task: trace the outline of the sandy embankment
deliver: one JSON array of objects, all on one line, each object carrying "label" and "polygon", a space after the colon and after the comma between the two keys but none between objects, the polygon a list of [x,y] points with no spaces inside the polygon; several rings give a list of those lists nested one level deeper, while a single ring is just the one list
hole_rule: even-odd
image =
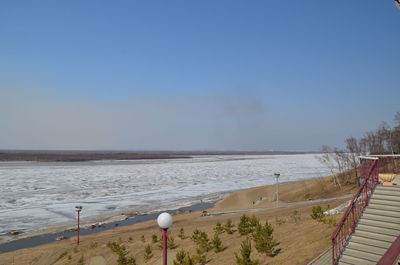
[{"label": "sandy embankment", "polygon": [[[285,207],[275,209],[270,207],[275,206],[275,185],[245,189],[232,193],[209,210],[210,213],[239,210],[250,210],[249,215],[254,214],[263,221],[268,220],[274,227],[274,236],[280,243],[281,252],[274,257],[267,257],[258,253],[254,249],[252,256],[260,260],[262,264],[306,264],[326,248],[330,243],[329,238],[334,227],[319,223],[310,218],[311,209],[313,205],[329,206],[334,207],[349,199],[340,199],[316,203],[311,201],[316,199],[337,197],[346,194],[352,194],[355,189],[354,185],[343,186],[341,190],[334,186],[330,177],[320,179],[316,179],[285,183],[279,185],[280,205]],[[119,228],[81,237],[81,245],[76,248],[75,237],[65,240],[32,248],[0,254],[0,264],[44,264],[76,264],[83,254],[86,264],[91,264],[91,261],[102,259],[109,265],[117,264],[117,257],[106,245],[108,241],[121,241],[136,259],[138,265],[143,264],[149,265],[158,264],[161,256],[161,251],[156,244],[151,243],[152,234],[160,235],[159,230],[154,220],[146,222]],[[209,237],[213,237],[213,228],[217,222],[225,223],[230,218],[236,226],[241,216],[241,212],[207,216],[202,216],[201,212],[184,212],[174,214],[174,223],[170,230],[170,234],[178,245],[177,249],[169,251],[172,253],[183,247],[192,254],[196,253],[196,245],[188,238],[183,240],[177,237],[180,228],[184,228],[186,235],[190,235],[196,228],[207,232]],[[226,249],[222,252],[216,254],[212,250],[206,254],[210,265],[230,265],[235,264],[235,252],[239,252],[241,242],[246,238],[235,232],[232,236],[224,233],[220,236]],[[152,246],[154,256],[148,262],[144,261],[144,248],[148,243]],[[296,210],[301,219],[296,223],[293,217]],[[309,201],[301,205],[294,202]],[[140,241],[143,234],[145,238],[145,242]],[[281,220],[284,224],[278,225]]]}]

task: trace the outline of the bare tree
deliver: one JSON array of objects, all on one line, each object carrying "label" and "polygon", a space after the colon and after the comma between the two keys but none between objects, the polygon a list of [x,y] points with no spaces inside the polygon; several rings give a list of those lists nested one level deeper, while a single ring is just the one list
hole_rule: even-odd
[{"label": "bare tree", "polygon": [[359,165],[359,161],[358,157],[362,154],[362,146],[360,142],[354,137],[351,137],[346,139],[346,147],[348,152],[347,157],[348,163],[350,168],[354,171],[357,180],[358,176],[358,171],[357,169]]},{"label": "bare tree", "polygon": [[329,146],[323,145],[322,148],[322,155],[319,157],[317,158],[319,159],[321,163],[325,164],[330,170],[332,174],[333,178],[334,185],[340,187],[341,187],[341,185],[339,179],[337,178],[338,170],[335,157],[335,152]]}]

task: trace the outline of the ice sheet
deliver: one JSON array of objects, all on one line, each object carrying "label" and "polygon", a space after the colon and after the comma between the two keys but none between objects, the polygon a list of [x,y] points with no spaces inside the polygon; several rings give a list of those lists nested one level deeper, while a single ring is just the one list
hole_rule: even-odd
[{"label": "ice sheet", "polygon": [[302,179],[325,176],[330,172],[320,163],[314,154],[298,155],[198,156],[191,159],[153,160],[127,161],[97,161],[74,163],[54,163],[11,162],[0,163],[0,236],[6,234],[12,230],[22,231],[26,233],[61,224],[74,223],[76,216],[74,205],[83,205],[82,215],[83,220],[100,216],[108,216],[120,213],[143,213],[161,209],[170,209],[195,203],[202,199],[229,191],[274,183],[274,172],[281,172],[280,182]]}]

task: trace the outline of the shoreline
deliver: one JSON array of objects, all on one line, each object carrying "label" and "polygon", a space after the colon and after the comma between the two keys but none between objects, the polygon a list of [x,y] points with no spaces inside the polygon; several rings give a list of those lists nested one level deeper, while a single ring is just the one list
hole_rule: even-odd
[{"label": "shoreline", "polygon": [[144,160],[149,159],[154,160],[177,159],[189,159],[194,156],[221,155],[277,155],[316,154],[320,152],[312,151],[111,151],[67,150],[0,150],[0,161],[5,162],[14,162],[18,161],[25,162],[83,162],[109,160]]},{"label": "shoreline", "polygon": [[[232,192],[220,200],[209,203],[203,203],[177,209],[171,211],[174,217],[174,224],[170,229],[170,234],[174,236],[176,244],[190,253],[196,253],[196,244],[191,241],[188,236],[198,228],[212,236],[215,226],[218,222],[223,224],[230,220],[236,227],[242,214],[253,215],[257,216],[262,222],[267,221],[274,226],[274,235],[279,240],[282,251],[275,257],[269,257],[259,253],[254,253],[254,257],[264,263],[273,264],[293,264],[306,265],[328,247],[333,227],[313,220],[310,216],[314,205],[318,205],[325,209],[332,209],[348,201],[356,189],[358,185],[347,183],[340,187],[333,185],[332,176],[309,179],[280,183],[279,207],[276,207],[275,192],[275,185],[261,185],[251,188],[243,188]],[[82,230],[81,244],[76,245],[76,231],[69,231],[71,236],[65,240],[55,241],[56,233],[47,234],[50,240],[45,243],[43,237],[30,238],[32,245],[27,244],[27,239],[12,243],[22,245],[15,247],[7,246],[7,251],[3,248],[7,245],[0,245],[0,264],[9,264],[24,265],[33,263],[38,264],[77,264],[82,257],[89,263],[99,258],[103,259],[106,264],[116,264],[116,256],[107,245],[110,242],[118,242],[126,247],[130,254],[135,257],[138,264],[148,265],[161,264],[162,253],[158,248],[156,243],[152,242],[152,237],[159,234],[159,228],[155,221],[158,213],[154,212],[146,215],[141,215],[121,221],[108,224],[108,229],[99,228]],[[240,249],[240,245],[245,236],[240,235],[237,231],[232,235],[225,233],[220,234],[225,250],[220,254],[209,251],[207,255],[210,260],[210,265],[227,265],[235,263],[235,255]],[[154,255],[149,261],[144,258],[146,245],[152,246]],[[178,236],[183,228],[186,235],[185,239]],[[341,215],[331,217],[338,221]],[[201,210],[208,210],[206,215]],[[31,241],[36,239],[40,244]]]},{"label": "shoreline", "polygon": [[[145,214],[141,214],[125,218],[127,219],[105,223],[89,223],[80,228],[80,234],[81,236],[93,234],[100,232],[115,229],[113,228],[132,225],[156,219],[161,212],[177,213],[182,212],[192,212],[206,210],[214,207],[218,200],[215,200],[211,202],[202,202],[188,206],[182,207],[175,209],[162,211],[158,211]],[[49,243],[56,242],[58,237],[65,237],[65,239],[76,236],[76,228],[69,228],[59,232],[38,234],[40,235],[34,235],[23,238],[13,240],[0,244],[0,254],[1,254],[26,248],[34,247]],[[117,215],[113,217],[120,216],[121,215]]]},{"label": "shoreline", "polygon": [[[88,235],[114,229],[114,228],[132,225],[156,219],[161,212],[177,213],[188,212],[193,212],[211,209],[216,211],[210,212],[211,215],[217,215],[220,208],[220,204],[230,200],[231,196],[247,190],[256,190],[264,188],[274,188],[275,184],[269,184],[265,185],[229,191],[218,194],[209,194],[209,196],[198,198],[199,203],[194,203],[190,205],[175,208],[171,205],[167,206],[165,210],[158,209],[144,213],[136,213],[122,212],[114,214],[92,217],[82,222],[80,228],[80,236]],[[29,248],[58,241],[55,239],[62,236],[65,239],[76,236],[76,229],[74,224],[62,225],[50,227],[27,233],[26,237],[15,239],[0,243],[0,254],[19,250],[25,248]],[[281,182],[280,185],[288,185],[310,181],[314,181],[320,179],[329,178],[330,176],[319,178],[311,178],[292,181]],[[259,205],[264,210],[271,207],[262,207],[264,203],[268,203],[268,201],[260,201],[261,204],[255,204],[251,207],[247,207],[241,208],[239,205],[236,210],[239,212],[245,209],[250,210],[256,210]],[[229,206],[226,210],[229,212]]]},{"label": "shoreline", "polygon": [[[120,226],[127,226],[156,219],[161,212],[177,213],[182,212],[192,212],[210,209],[219,210],[219,204],[233,194],[247,190],[274,187],[275,183],[253,187],[234,190],[218,193],[209,194],[204,197],[200,197],[187,206],[181,206],[173,207],[173,205],[165,206],[165,209],[150,210],[143,213],[136,213],[124,211],[108,215],[93,216],[81,221],[80,232],[81,235],[88,235],[113,229]],[[24,233],[19,234],[19,238],[12,238],[0,243],[0,254],[1,254],[25,248],[29,248],[53,242],[57,242],[56,238],[61,237],[65,237],[65,239],[76,236],[76,225],[72,224],[61,224],[40,229],[31,232],[27,232],[24,237]],[[281,182],[280,185],[295,183],[301,183],[305,181],[312,181],[317,179],[330,177],[329,175],[324,177],[318,177],[289,181]],[[195,203],[195,201],[200,201],[200,203]],[[9,238],[13,236],[8,234]]]}]

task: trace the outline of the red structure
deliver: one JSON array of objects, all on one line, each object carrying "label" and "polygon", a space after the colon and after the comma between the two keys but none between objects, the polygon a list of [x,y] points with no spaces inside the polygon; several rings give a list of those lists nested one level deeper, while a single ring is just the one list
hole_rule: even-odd
[{"label": "red structure", "polygon": [[332,264],[335,265],[337,264],[352,234],[355,230],[355,228],[361,216],[368,204],[369,200],[372,195],[375,188],[379,181],[378,176],[378,159],[363,160],[359,168],[362,180],[360,186],[343,216],[331,237],[332,243]]},{"label": "red structure", "polygon": [[76,206],[75,208],[77,212],[77,245],[79,245],[80,241],[80,213],[82,209],[82,206]]},{"label": "red structure", "polygon": [[162,229],[163,250],[163,254],[162,252],[163,258],[163,265],[167,265],[167,246],[168,234],[167,230],[169,229]]}]

